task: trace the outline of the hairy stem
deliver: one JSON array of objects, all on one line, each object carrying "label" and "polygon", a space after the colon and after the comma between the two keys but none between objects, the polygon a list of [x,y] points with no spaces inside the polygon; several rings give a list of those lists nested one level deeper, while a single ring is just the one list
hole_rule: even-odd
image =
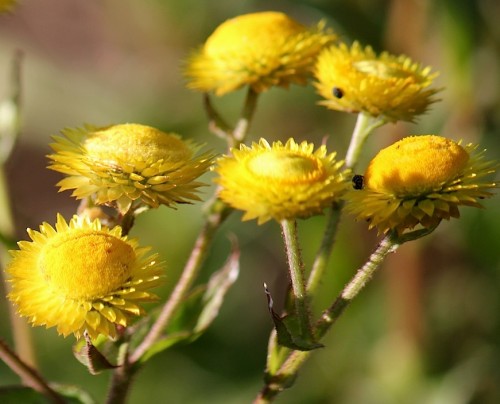
[{"label": "hairy stem", "polygon": [[290,277],[291,281],[297,318],[298,318],[301,336],[305,341],[312,341],[312,330],[310,317],[310,313],[306,291],[304,275],[304,267],[298,240],[297,228],[297,224],[294,219],[288,220],[286,219],[281,221],[282,232],[288,260]]},{"label": "hairy stem", "polygon": [[[327,332],[341,315],[349,304],[358,294],[372,277],[375,272],[380,266],[386,256],[390,253],[395,251],[403,242],[408,241],[415,238],[408,237],[400,240],[396,235],[390,234],[383,239],[371,255],[368,260],[357,272],[351,280],[344,288],[332,305],[324,311],[314,328],[316,341],[319,341]],[[293,383],[299,369],[308,358],[313,351],[302,351],[292,350],[277,372],[269,377],[264,387],[255,400],[253,404],[262,404],[272,402],[280,392]],[[416,238],[420,237],[428,233],[415,234]]]},{"label": "hairy stem", "polygon": [[371,132],[378,127],[383,125],[386,121],[382,118],[378,117],[373,117],[363,112],[360,112],[357,117],[356,123],[346,155],[345,162],[346,167],[349,168],[354,169],[357,164],[360,154],[366,140]]}]

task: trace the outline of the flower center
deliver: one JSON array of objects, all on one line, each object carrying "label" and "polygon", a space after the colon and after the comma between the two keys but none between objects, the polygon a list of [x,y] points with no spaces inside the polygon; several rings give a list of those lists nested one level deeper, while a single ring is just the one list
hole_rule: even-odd
[{"label": "flower center", "polygon": [[278,41],[282,42],[286,38],[304,31],[305,27],[282,13],[278,12],[262,12],[243,15],[230,19],[219,26],[208,39],[204,47],[205,54],[215,57],[235,51],[241,52],[242,47],[254,47],[261,50],[265,48],[267,44],[272,44]]},{"label": "flower center", "polygon": [[131,274],[132,267],[136,258],[133,248],[121,239],[100,231],[76,231],[59,234],[50,240],[43,248],[38,261],[40,269],[49,285],[58,290],[66,297],[72,299],[90,299],[102,297],[117,289],[127,281]]},{"label": "flower center", "polygon": [[136,124],[122,124],[113,126],[94,132],[85,142],[85,148],[89,156],[96,161],[113,165],[124,163],[129,163],[149,161],[156,162],[160,160],[172,162],[185,161],[191,157],[191,150],[177,136],[163,132],[152,127]]},{"label": "flower center", "polygon": [[440,190],[444,184],[455,179],[467,163],[469,156],[466,150],[456,143],[448,139],[433,135],[407,137],[380,151],[370,163],[365,174],[365,187],[380,192],[387,192],[401,197],[410,196],[418,196],[426,193]]},{"label": "flower center", "polygon": [[362,60],[353,63],[355,69],[362,73],[376,76],[383,79],[396,78],[405,78],[410,76],[406,71],[402,70],[400,66],[396,64],[390,64],[382,61],[374,60]]},{"label": "flower center", "polygon": [[283,151],[278,151],[274,150],[269,152],[263,153],[250,158],[247,163],[247,167],[253,174],[273,180],[277,180],[286,183],[290,183],[305,182],[316,179],[322,175],[324,171],[316,159],[312,157],[308,157]]}]

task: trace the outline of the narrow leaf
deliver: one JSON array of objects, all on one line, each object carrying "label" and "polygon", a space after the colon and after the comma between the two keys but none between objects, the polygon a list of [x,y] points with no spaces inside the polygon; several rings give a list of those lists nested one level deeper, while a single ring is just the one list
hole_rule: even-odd
[{"label": "narrow leaf", "polygon": [[269,311],[276,330],[278,344],[291,349],[303,351],[307,351],[323,347],[323,345],[315,342],[302,339],[298,333],[296,319],[291,315],[283,316],[283,317],[276,313],[273,308],[274,304],[271,294],[268,289],[266,284],[264,282],[264,288],[268,305],[268,309]]},{"label": "narrow leaf", "polygon": [[180,306],[176,314],[165,331],[165,336],[151,346],[141,359],[142,363],[154,355],[179,343],[188,343],[192,342],[202,335],[215,319],[218,314],[227,292],[237,279],[239,272],[239,260],[240,252],[237,243],[233,239],[231,252],[223,267],[212,275],[207,284],[199,286],[192,290],[190,294]]}]

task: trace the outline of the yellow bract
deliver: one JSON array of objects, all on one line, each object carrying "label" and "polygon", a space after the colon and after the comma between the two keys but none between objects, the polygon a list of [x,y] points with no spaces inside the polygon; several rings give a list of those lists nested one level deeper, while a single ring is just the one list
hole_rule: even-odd
[{"label": "yellow bract", "polygon": [[365,173],[363,189],[348,192],[345,197],[347,201],[346,210],[358,218],[368,220],[370,228],[377,227],[382,234],[395,229],[399,234],[418,225],[428,228],[438,225],[442,219],[458,218],[460,214],[457,207],[462,205],[480,207],[478,200],[493,195],[488,190],[499,186],[494,182],[483,182],[482,177],[494,173],[499,164],[484,159],[484,152],[475,153],[476,146],[470,144],[463,146],[448,139],[434,135],[424,135],[405,138],[380,151],[370,163]]},{"label": "yellow bract", "polygon": [[356,41],[350,48],[344,43],[324,49],[318,57],[315,69],[316,87],[321,96],[326,99],[319,103],[331,109],[356,113],[363,112],[374,117],[383,117],[389,121],[413,121],[416,116],[425,112],[431,103],[437,101],[432,97],[438,90],[430,88],[433,80],[437,74],[432,72],[428,66],[424,68],[418,64],[413,62],[406,56],[395,56],[385,52],[378,55],[368,46],[364,48]]},{"label": "yellow bract", "polygon": [[316,56],[325,45],[331,43],[335,37],[331,32],[325,31],[321,23],[311,29],[306,27],[280,12],[260,12],[239,16],[226,21],[218,27],[208,39],[203,47],[193,53],[187,62],[185,73],[189,88],[205,92],[214,91],[216,95],[222,95],[246,85],[250,86],[257,92],[262,92],[273,86],[288,87],[291,83],[305,84],[311,73]]},{"label": "yellow bract", "polygon": [[142,204],[155,208],[161,205],[174,206],[178,203],[188,203],[192,200],[200,200],[195,191],[203,184],[194,180],[207,171],[212,163],[213,156],[208,153],[194,156],[198,147],[187,141],[183,141],[178,135],[164,132],[148,126],[136,124],[123,124],[100,128],[88,126],[82,129],[68,129],[63,131],[64,137],[54,137],[56,143],[51,145],[56,153],[48,156],[53,161],[49,167],[68,176],[58,183],[61,191],[73,189],[73,196],[79,199],[91,196],[97,204],[106,204],[115,206],[123,213],[127,212],[135,201],[135,206]]},{"label": "yellow bract", "polygon": [[46,223],[41,224],[40,231],[27,230],[32,242],[23,241],[19,242],[20,250],[12,251],[13,259],[7,269],[12,287],[9,297],[17,307],[19,314],[28,318],[33,325],[44,325],[48,328],[56,326],[59,333],[65,336],[72,333],[79,339],[85,331],[94,339],[100,334],[114,338],[117,332],[116,325],[127,327],[131,317],[142,314],[143,310],[137,303],[155,300],[156,296],[147,290],[160,284],[163,277],[162,264],[157,261],[157,255],[146,256],[148,248],[139,248],[136,241],[121,236],[121,228],[117,226],[111,230],[101,225],[99,220],[91,221],[85,218],[74,216],[68,224],[59,214],[55,228]]},{"label": "yellow bract", "polygon": [[336,201],[346,188],[346,171],[339,171],[344,162],[335,162],[335,153],[327,154],[326,147],[322,146],[315,151],[312,143],[303,142],[299,144],[290,138],[285,144],[274,142],[272,146],[262,138],[258,143],[253,143],[251,148],[241,144],[240,149],[232,150],[233,156],[225,156],[218,160],[216,170],[220,176],[215,180],[221,185],[220,198],[233,207],[245,212],[243,220],[257,219],[260,224],[272,219],[279,221],[299,217],[305,217],[320,213],[323,209]]}]

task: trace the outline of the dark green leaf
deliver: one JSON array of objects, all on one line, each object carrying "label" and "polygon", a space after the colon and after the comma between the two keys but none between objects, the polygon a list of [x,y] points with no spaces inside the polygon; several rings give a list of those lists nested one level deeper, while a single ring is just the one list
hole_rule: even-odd
[{"label": "dark green leaf", "polygon": [[276,331],[278,344],[291,349],[303,351],[307,351],[323,347],[323,345],[314,341],[308,340],[304,340],[300,335],[296,318],[292,315],[287,315],[282,317],[274,311],[273,306],[274,305],[272,297],[268,289],[266,284],[264,284],[265,291],[268,304],[268,308]]}]

